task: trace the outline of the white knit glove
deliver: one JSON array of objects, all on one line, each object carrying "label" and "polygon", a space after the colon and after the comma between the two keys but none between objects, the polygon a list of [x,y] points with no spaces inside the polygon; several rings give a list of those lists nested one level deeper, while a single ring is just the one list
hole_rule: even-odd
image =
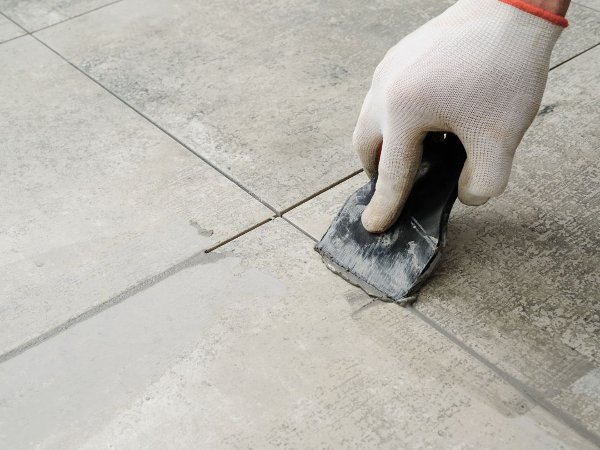
[{"label": "white knit glove", "polygon": [[388,52],[375,71],[371,87],[365,99],[352,140],[366,172],[371,177],[378,173],[376,192],[362,215],[363,227],[372,232],[382,232],[391,226],[398,217],[411,188],[420,162],[423,139],[428,131],[447,131],[458,135],[466,150],[467,158],[459,180],[459,199],[467,205],[479,205],[502,193],[508,181],[514,152],[537,113],[546,83],[551,51],[562,30],[567,24],[564,18],[529,5],[520,0],[459,0],[455,5],[405,38]]}]

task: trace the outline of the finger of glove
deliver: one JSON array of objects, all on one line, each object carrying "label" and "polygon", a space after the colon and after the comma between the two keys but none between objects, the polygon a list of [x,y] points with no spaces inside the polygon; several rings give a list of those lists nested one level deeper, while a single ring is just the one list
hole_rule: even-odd
[{"label": "finger of glove", "polygon": [[500,195],[505,189],[509,179],[514,153],[516,146],[510,143],[510,139],[500,139],[494,140],[481,136],[477,139],[462,139],[467,153],[467,157],[459,179],[458,194],[460,201],[466,205],[477,206],[484,204],[492,197]]},{"label": "finger of glove", "polygon": [[407,132],[403,129],[389,135],[384,134],[382,152],[378,168],[379,172],[374,195],[362,215],[362,223],[366,230],[375,233],[385,232],[398,218],[410,192],[419,167],[422,153],[422,142],[426,133],[414,132]]},{"label": "finger of glove", "polygon": [[382,143],[382,134],[378,123],[372,111],[370,96],[368,93],[363,104],[353,135],[353,146],[360,159],[362,165],[369,178],[373,178],[377,172],[379,155]]}]

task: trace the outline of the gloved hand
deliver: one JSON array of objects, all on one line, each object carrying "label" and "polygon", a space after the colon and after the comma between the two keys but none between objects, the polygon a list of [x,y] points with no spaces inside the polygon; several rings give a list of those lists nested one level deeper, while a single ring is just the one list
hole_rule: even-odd
[{"label": "gloved hand", "polygon": [[362,224],[370,232],[384,232],[398,217],[411,188],[420,163],[423,139],[429,131],[447,131],[458,135],[466,150],[467,158],[459,180],[459,199],[467,205],[480,205],[503,192],[508,181],[514,152],[538,111],[546,82],[551,51],[567,21],[563,17],[532,6],[520,0],[459,0],[456,4],[405,38],[389,51],[376,69],[370,89],[365,99],[353,137],[353,143],[367,174],[371,177],[378,173],[376,192],[362,215]]}]

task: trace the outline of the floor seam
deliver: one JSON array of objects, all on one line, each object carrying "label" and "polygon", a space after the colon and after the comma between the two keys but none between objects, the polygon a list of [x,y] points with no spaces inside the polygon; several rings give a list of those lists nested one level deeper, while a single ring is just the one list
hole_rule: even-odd
[{"label": "floor seam", "polygon": [[274,220],[278,216],[272,216],[259,222],[230,237],[227,238],[208,248],[203,251],[208,254],[221,247],[227,244],[232,242],[246,234]]},{"label": "floor seam", "polygon": [[[240,182],[222,170],[215,164],[197,152],[178,138],[173,134],[155,122],[149,117],[116,94],[86,72],[73,63],[48,44],[31,33],[27,33],[33,38],[50,50],[79,72],[129,108],[159,130],[191,153],[237,186],[273,212],[276,217],[281,217],[288,212],[346,181],[362,172],[364,169],[358,169],[314,193],[291,205],[279,211]],[[219,244],[207,251],[211,251],[237,238],[237,235]],[[113,4],[124,0],[117,0]],[[301,231],[306,234],[302,229]]]},{"label": "floor seam", "polygon": [[27,34],[24,34],[10,38],[1,42],[0,41],[0,45],[6,44],[7,43],[18,39],[30,35],[26,33]]},{"label": "floor seam", "polygon": [[436,331],[493,372],[504,381],[535,404],[546,411],[557,420],[571,429],[583,438],[595,445],[600,447],[600,436],[589,430],[575,418],[570,414],[548,401],[543,394],[533,387],[526,383],[521,381],[496,365],[454,335],[428,316],[411,305],[402,306]]},{"label": "floor seam", "polygon": [[28,33],[32,34],[62,24],[69,21],[83,16],[88,14],[116,4],[121,2],[124,0],[116,0],[89,10],[73,16],[64,19],[58,22],[48,25],[42,27],[32,31]]},{"label": "floor seam", "polygon": [[[436,331],[493,372],[500,378],[525,397],[538,406],[546,411],[557,420],[575,432],[583,438],[595,445],[600,447],[600,436],[589,430],[575,418],[570,414],[548,401],[543,394],[533,387],[519,380],[490,361],[485,357],[473,349],[442,326],[412,305],[402,306]],[[293,222],[284,217],[281,217],[287,222],[303,234],[315,242],[319,241]]]},{"label": "floor seam", "polygon": [[252,197],[273,212],[274,214],[279,215],[277,209],[261,198],[252,191],[244,186],[236,179],[222,170],[215,164],[197,152],[163,127],[155,122],[149,117],[120,97],[86,72],[73,63],[48,44],[33,34],[29,35],[43,45],[80,73],[105,91],[163,133],[202,161]]},{"label": "floor seam", "polygon": [[595,8],[579,2],[580,1],[574,1],[573,4],[575,4],[581,7],[582,7],[586,8],[595,12],[600,12],[600,10],[599,10]]},{"label": "floor seam", "polygon": [[567,63],[580,56],[597,47],[600,45],[600,42],[597,43],[584,50],[565,60],[550,68],[549,71],[550,72],[558,68]]},{"label": "floor seam", "polygon": [[[32,35],[37,32],[48,29],[57,25],[62,24],[76,18],[78,18],[88,14],[123,1],[124,0],[115,0],[108,3],[72,16],[66,18],[55,23],[48,25],[42,27],[31,31],[11,17],[4,12],[0,11],[0,15],[1,15],[14,24],[23,30],[25,34],[17,37],[21,37],[27,35]],[[9,40],[15,39],[14,37]],[[4,41],[3,43],[8,41]]]},{"label": "floor seam", "polygon": [[[93,82],[208,165],[273,212],[275,216],[264,220],[209,248],[196,253],[159,273],[134,284],[117,295],[49,330],[0,356],[0,363],[5,362],[86,320],[124,301],[145,289],[151,287],[172,275],[186,268],[203,253],[209,253],[270,222],[276,217],[280,217],[303,234],[312,240],[317,241],[314,237],[283,215],[359,174],[361,169],[300,201],[280,211],[274,208],[236,180],[228,175],[162,127],[92,77],[33,34],[122,1],[118,0],[107,4],[48,26],[30,32],[2,12],[0,14],[25,31],[27,33],[2,42],[2,44],[28,35],[35,39]],[[508,384],[582,437],[600,447],[600,436],[589,430],[568,413],[555,406],[534,388],[520,381],[481,355],[428,316],[413,307],[406,307],[417,317],[496,374]],[[554,70],[600,45],[598,43],[548,69]],[[585,5],[580,5],[595,11],[596,10]]]},{"label": "floor seam", "polygon": [[213,253],[214,250],[272,221],[276,217],[270,217],[247,228],[233,236],[220,242],[212,247],[198,251],[180,261],[166,268],[157,274],[151,275],[127,287],[118,294],[96,305],[57,325],[43,333],[7,351],[0,355],[0,364],[14,358],[28,350],[39,345],[76,325],[85,321],[116,305],[121,303],[138,293],[153,286],[186,268],[193,266],[195,262],[201,258],[209,258],[216,257],[219,253]]},{"label": "floor seam", "polygon": [[290,225],[296,229],[301,233],[316,243],[318,240],[302,228],[290,220],[286,217],[282,216],[281,218]]},{"label": "floor seam", "polygon": [[[493,372],[505,382],[535,404],[546,411],[557,420],[571,429],[583,438],[600,447],[600,436],[589,430],[575,418],[570,414],[548,401],[543,394],[533,387],[519,380],[490,361],[465,343],[428,316],[414,307],[414,305],[402,305],[410,312],[436,331]],[[283,217],[290,225],[315,242],[319,241],[300,227],[286,218]]]},{"label": "floor seam", "polygon": [[[24,27],[2,11],[0,11],[0,15],[2,16],[15,25],[25,32],[25,34],[17,37],[21,37],[26,35],[30,35],[31,33],[25,28]],[[14,39],[16,38],[12,38],[11,40]],[[8,41],[3,41],[6,42]]]},{"label": "floor seam", "polygon": [[[288,212],[318,196],[330,189],[344,182],[363,171],[360,169],[305,198],[281,210],[279,210],[261,198],[235,178],[219,168],[217,165],[193,149],[182,141],[172,133],[157,123],[148,116],[130,104],[111,90],[68,59],[55,49],[31,32],[26,33],[35,39],[79,72],[104,90],[147,121],[198,158],[222,175],[256,200],[272,211],[277,217],[281,217]],[[594,48],[600,44],[599,43],[586,49],[566,60],[550,68],[549,72]],[[87,12],[75,17],[80,17],[86,14],[122,1],[123,0],[116,0],[116,1]],[[15,22],[10,18],[5,16],[14,23],[25,30],[22,26]]]},{"label": "floor seam", "polygon": [[325,187],[303,199],[280,211],[280,215],[282,216],[287,213],[294,209],[315,198],[333,188],[341,184],[359,174],[364,171],[362,168],[356,170],[350,174],[345,176],[342,178]]}]

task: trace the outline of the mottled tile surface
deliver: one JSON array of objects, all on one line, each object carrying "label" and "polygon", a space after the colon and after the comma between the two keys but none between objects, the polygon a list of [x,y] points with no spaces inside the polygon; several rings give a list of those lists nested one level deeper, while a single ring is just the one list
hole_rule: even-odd
[{"label": "mottled tile surface", "polygon": [[517,156],[510,186],[505,195],[484,208],[468,210],[453,223],[451,241],[457,244],[449,250],[444,269],[426,291],[419,308],[503,367],[534,386],[548,398],[556,397],[564,408],[600,434],[600,404],[594,396],[575,395],[580,378],[599,381],[596,367],[600,366],[600,254],[600,165],[599,161],[600,85],[600,48],[596,48],[551,72],[540,116],[524,140]]},{"label": "mottled tile surface", "polygon": [[19,36],[27,33],[18,26],[0,14],[0,43],[1,43]]},{"label": "mottled tile surface", "polygon": [[551,68],[563,62],[585,50],[592,47],[600,42],[600,11],[595,11],[580,5],[572,3],[567,14],[569,25],[563,32],[552,54],[551,61]]},{"label": "mottled tile surface", "polygon": [[69,18],[74,17],[108,4],[116,0],[0,0],[0,11],[10,17],[30,32],[55,24]]},{"label": "mottled tile surface", "polygon": [[[127,0],[40,33],[39,37],[213,162],[262,198],[280,210],[341,179],[359,167],[350,147],[351,133],[374,68],[389,47],[418,26],[441,12],[453,2],[435,0],[402,2],[380,1],[366,5],[362,3],[271,1],[240,7],[238,2],[228,0],[216,4],[188,0],[170,4],[156,0]],[[557,64],[598,42],[599,18],[574,6],[572,13],[577,19],[558,45],[552,61]]]},{"label": "mottled tile surface", "polygon": [[[599,132],[600,48],[595,48],[551,72],[540,113],[518,151],[509,188],[503,196],[482,207],[472,208],[457,204],[452,212],[447,247],[442,265],[422,292],[417,308],[511,375],[531,386],[542,396],[569,413],[590,430],[600,434],[600,271],[600,193]],[[359,186],[358,180],[351,180],[291,211],[287,217],[319,239],[345,198]]]},{"label": "mottled tile surface", "polygon": [[50,448],[389,448],[527,448],[552,449],[592,447],[567,428],[404,308],[379,302],[359,310],[368,300],[365,295],[328,272],[312,249],[311,241],[279,219],[236,240],[213,254],[200,256],[178,272],[95,317],[76,326],[0,366],[3,383],[0,393],[0,436],[11,449],[35,447]]},{"label": "mottled tile surface", "polygon": [[373,69],[386,50],[401,36],[444,9],[440,1],[412,2],[405,9],[386,1],[370,7],[365,15],[365,7],[318,2],[272,1],[241,6],[238,2],[229,0],[216,4],[188,0],[170,4],[156,0],[133,0],[120,3],[40,33],[39,37],[220,167],[278,209],[283,209],[353,172],[358,166],[350,147],[351,132]]},{"label": "mottled tile surface", "polygon": [[577,0],[577,4],[583,5],[596,10],[600,12],[600,0]]},{"label": "mottled tile surface", "polygon": [[[16,28],[1,19],[0,72],[0,200],[0,446],[8,448],[471,448],[580,449],[600,445],[600,179],[599,138],[600,46],[552,70],[540,114],[520,150],[507,194],[480,208],[454,207],[443,265],[423,291],[415,309],[376,302],[328,271],[312,248],[315,243],[281,218],[265,223],[206,255],[204,249],[270,218],[271,211],[169,136],[169,132],[269,204],[282,211],[354,172],[360,166],[350,147],[351,130],[375,65],[391,45],[451,4],[453,0],[349,2],[266,0],[262,2],[126,0],[112,4],[92,0],[0,1],[0,10],[30,30],[51,26],[35,35],[107,88],[112,95],[29,35],[12,40]],[[367,181],[362,172],[285,214],[285,219],[318,240],[349,194]],[[555,49],[551,64],[558,65],[599,43],[600,12],[575,3],[569,13],[570,24]]]},{"label": "mottled tile surface", "polygon": [[0,227],[0,354],[12,349],[83,312],[120,294],[130,286],[156,274],[182,259],[269,217],[270,211],[32,38],[23,37],[0,45],[0,115],[3,121],[0,148],[0,195],[2,199]]}]

